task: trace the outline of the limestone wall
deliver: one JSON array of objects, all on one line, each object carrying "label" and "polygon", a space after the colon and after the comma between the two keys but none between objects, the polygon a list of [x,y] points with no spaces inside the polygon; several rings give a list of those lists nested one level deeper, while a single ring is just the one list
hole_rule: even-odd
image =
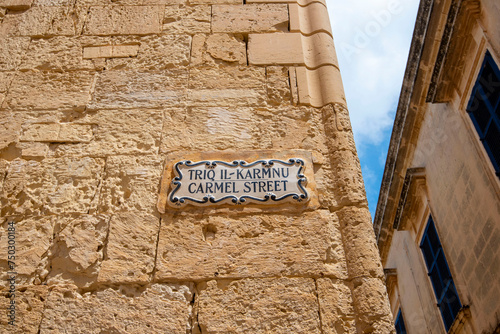
[{"label": "limestone wall", "polygon": [[[3,296],[9,297],[8,233],[15,235],[16,292],[13,298],[1,298],[0,332],[39,333],[389,333],[393,332],[381,266],[377,252],[325,5],[317,2],[206,0],[185,1],[179,0],[0,0],[0,193],[1,211],[0,246],[1,287]],[[201,156],[206,152],[236,157],[243,152],[266,158],[300,152],[307,157],[312,200],[305,204],[286,204],[272,207],[255,205],[173,209],[157,208],[163,168],[176,159]],[[16,326],[9,325],[8,305],[15,298]]]}]

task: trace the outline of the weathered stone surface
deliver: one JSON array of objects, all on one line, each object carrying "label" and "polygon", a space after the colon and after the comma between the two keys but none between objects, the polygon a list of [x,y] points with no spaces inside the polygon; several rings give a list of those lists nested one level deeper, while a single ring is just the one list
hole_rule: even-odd
[{"label": "weathered stone surface", "polygon": [[[326,151],[325,140],[320,121],[320,115],[305,108],[261,108],[256,113],[253,108],[243,107],[227,107],[195,107],[184,110],[176,110],[165,115],[160,152],[170,152],[178,150],[190,150],[201,149],[205,150],[238,148],[239,149],[287,149],[294,148],[311,150]],[[170,124],[176,124],[178,128],[173,128]]]},{"label": "weathered stone surface", "polygon": [[355,205],[357,204],[366,205],[366,196],[359,159],[356,153],[348,150],[344,150],[342,151],[335,151],[333,154],[333,169],[336,188],[336,193],[338,202],[344,205]]},{"label": "weathered stone surface", "polygon": [[139,48],[137,57],[131,58],[113,58],[106,61],[106,68],[113,70],[122,70],[129,69],[145,71],[145,70],[156,71],[168,69],[170,70],[174,67],[179,67],[189,65],[191,42],[191,37],[187,35],[154,35],[152,36],[143,36],[139,37],[119,36],[114,38],[113,42],[117,44],[139,44]]},{"label": "weathered stone surface", "polygon": [[210,33],[211,19],[211,6],[205,5],[196,5],[194,6],[181,5],[177,6],[165,6],[165,13],[163,19],[162,32],[168,34],[183,34],[206,33]]},{"label": "weathered stone surface", "polygon": [[352,292],[355,309],[357,313],[357,318],[358,332],[379,334],[394,333],[396,332],[392,320],[391,312],[388,300],[386,288],[382,280],[378,278],[360,278],[355,280],[354,281],[354,288]]},{"label": "weathered stone surface", "polygon": [[58,333],[66,331],[70,328],[74,329],[76,333],[89,333],[93,334],[106,333],[120,333],[124,332],[137,334],[153,332],[162,332],[183,334],[190,331],[191,302],[194,291],[192,284],[155,284],[146,288],[122,287],[116,290],[108,288],[81,295],[71,287],[56,287],[50,293],[46,302],[43,319],[40,326],[41,333]]},{"label": "weathered stone surface", "polygon": [[105,157],[112,154],[146,154],[157,153],[160,142],[161,131],[162,127],[163,113],[157,110],[148,110],[134,109],[125,111],[121,110],[104,110],[93,113],[85,113],[85,115],[76,121],[84,125],[92,124],[93,128],[92,130],[93,136],[91,141],[87,143],[83,142],[77,143],[55,143],[51,145],[50,155],[56,157],[65,155],[88,156],[94,156]]},{"label": "weathered stone surface", "polygon": [[[0,45],[0,71],[5,71],[16,70],[21,63],[21,59],[28,46],[30,43],[30,39],[27,37],[15,37],[11,38],[2,38]],[[0,85],[0,93],[1,91],[1,83]]]},{"label": "weathered stone surface", "polygon": [[0,27],[0,36],[26,36],[37,37],[60,36],[71,36],[76,34],[74,20],[80,13],[71,7],[66,7],[60,6],[58,7],[34,7],[29,10],[6,15]]},{"label": "weathered stone surface", "polygon": [[9,166],[9,162],[5,160],[0,158],[0,190],[2,189],[4,180]]},{"label": "weathered stone surface", "polygon": [[[3,101],[4,101],[6,94],[7,91],[10,86],[12,80],[14,76],[13,72],[0,72],[0,110],[2,110]],[[4,118],[6,114],[6,113],[2,112],[1,114]],[[2,140],[3,136],[0,136],[0,142],[2,142]],[[0,145],[0,150],[1,148],[1,143]],[[1,119],[0,122],[2,122]]]},{"label": "weathered stone surface", "polygon": [[5,108],[20,109],[48,109],[65,108],[79,110],[83,110],[90,99],[90,94],[93,77],[92,73],[83,72],[69,73],[29,72],[22,72],[15,77],[3,104]]},{"label": "weathered stone surface", "polygon": [[28,161],[17,159],[11,162],[4,184],[0,198],[2,206],[1,214],[5,216],[17,214],[24,215],[38,215],[52,213],[87,213],[96,195],[104,164],[103,159],[83,158],[73,158],[45,159],[40,162],[32,160]]},{"label": "weathered stone surface", "polygon": [[8,222],[14,222],[15,230],[15,270],[17,273],[16,284],[32,284],[35,282],[39,283],[47,276],[49,264],[48,253],[53,237],[53,227],[57,217],[46,216],[42,217],[32,217],[28,218],[14,217],[6,217],[2,222],[0,229],[0,264],[2,275],[0,285],[7,286],[7,272],[9,271],[7,250],[8,240]]},{"label": "weathered stone surface", "polygon": [[155,212],[158,190],[163,161],[161,156],[151,155],[153,156],[112,156],[107,159],[106,170],[100,195],[99,208],[97,209],[101,212],[135,211],[138,212]]},{"label": "weathered stone surface", "polygon": [[283,104],[285,105],[289,105],[292,99],[291,95],[290,82],[289,75],[287,67],[271,66],[266,67],[267,88],[268,100],[270,104],[277,105]]},{"label": "weathered stone surface", "polygon": [[383,278],[383,271],[377,251],[374,232],[372,227],[370,214],[367,208],[347,207],[342,209],[337,213],[340,219],[341,225],[342,235],[345,247],[349,277],[352,278],[367,276]]},{"label": "weathered stone surface", "polygon": [[210,64],[215,64],[221,61],[229,63],[244,65],[247,63],[246,56],[246,47],[243,35],[239,34],[218,34],[206,35],[198,34],[193,37],[191,60],[191,65]]},{"label": "weathered stone surface", "polygon": [[27,125],[22,134],[20,140],[23,141],[56,142],[89,142],[92,138],[93,134],[92,125],[86,124],[62,123],[50,123],[46,124],[34,123]]},{"label": "weathered stone surface", "polygon": [[[240,107],[236,108],[232,107],[204,107],[199,108],[189,108],[185,111],[180,110],[171,114],[166,113],[164,121],[163,133],[160,151],[164,153],[180,150],[209,150],[218,149],[222,150],[232,148],[236,143],[240,149],[250,149],[259,147],[259,139],[262,133],[259,127],[260,120],[258,115],[254,114],[252,109],[247,107]],[[172,127],[171,124],[176,124],[178,127]]]},{"label": "weathered stone surface", "polygon": [[47,143],[35,142],[23,142],[25,143],[20,143],[15,146],[21,149],[21,157],[25,159],[31,159],[44,158],[47,154],[49,149],[49,145]]},{"label": "weathered stone surface", "polygon": [[1,111],[0,114],[0,157],[5,158],[7,157],[3,156],[8,153],[2,153],[2,150],[5,150],[9,145],[14,144],[18,141],[21,132],[21,128],[23,120],[23,116],[18,113],[13,113],[6,111]]},{"label": "weathered stone surface", "polygon": [[155,278],[159,280],[206,279],[212,277],[230,278],[253,277],[296,276],[317,276],[344,277],[345,267],[344,257],[338,224],[327,211],[302,214],[300,220],[292,215],[242,216],[235,218],[224,216],[165,217],[160,232]]},{"label": "weathered stone surface", "polygon": [[243,4],[243,0],[190,0],[189,3],[192,4],[209,4],[211,5],[216,4],[234,4],[238,5],[239,4]]},{"label": "weathered stone surface", "polygon": [[327,278],[321,278],[316,280],[322,327],[322,333],[327,334],[354,334],[358,333],[355,322],[356,314],[352,302],[351,289],[341,281],[337,281]]},{"label": "weathered stone surface", "polygon": [[161,21],[164,15],[162,6],[119,6],[97,7],[91,7],[84,29],[84,35],[143,35],[160,33],[161,29]]},{"label": "weathered stone surface", "polygon": [[51,268],[47,280],[49,285],[65,283],[74,284],[80,287],[87,287],[96,281],[100,263],[103,258],[103,249],[107,236],[109,224],[109,216],[103,215],[94,216],[90,215],[61,216],[55,224],[53,245],[50,250],[50,264]]},{"label": "weathered stone surface", "polygon": [[252,4],[248,5],[212,5],[212,32],[242,33],[257,32],[269,32],[288,31],[288,8],[286,4]]},{"label": "weathered stone surface", "polygon": [[195,90],[209,89],[238,88],[257,88],[265,86],[265,68],[249,67],[222,67],[208,67],[192,68],[190,71],[190,75],[189,88]]},{"label": "weathered stone surface", "polygon": [[93,97],[89,107],[93,109],[111,109],[122,108],[126,109],[137,108],[159,108],[184,104],[185,97],[188,80],[188,75],[187,70],[170,70],[159,72],[119,71],[112,71],[103,73],[98,76]]},{"label": "weathered stone surface", "polygon": [[321,333],[315,284],[313,279],[301,278],[279,278],[277,279],[247,279],[234,281],[214,280],[199,285],[198,308],[198,323],[203,333],[227,333],[231,332],[254,333]]},{"label": "weathered stone surface", "polygon": [[[102,6],[114,5],[125,6],[133,6],[154,5],[168,5],[185,4],[187,0],[76,0],[80,5]],[[44,0],[42,1],[48,1]]]},{"label": "weathered stone surface", "polygon": [[77,1],[73,0],[33,0],[33,6],[72,6]]},{"label": "weathered stone surface", "polygon": [[[37,334],[39,330],[39,326],[42,319],[44,304],[48,294],[48,286],[32,285],[17,287],[15,300],[16,306],[16,317],[15,326],[9,325],[7,321],[11,319],[6,317],[6,312],[3,312],[2,317],[0,317],[0,332],[4,333],[27,334]],[[0,308],[6,311],[10,300],[5,290],[0,291]]]},{"label": "weathered stone surface", "polygon": [[139,283],[143,284],[149,281],[155,264],[156,246],[159,224],[159,218],[145,213],[118,213],[112,217],[110,224],[108,241],[105,252],[106,256],[102,264],[98,277],[98,281],[104,283]]},{"label": "weathered stone surface", "polygon": [[107,39],[102,38],[74,37],[57,36],[52,38],[34,39],[32,40],[20,66],[20,70],[26,71],[29,70],[52,71],[68,71],[83,70],[92,71],[98,69],[92,60],[85,59],[82,49],[86,45],[101,45],[107,43]]}]

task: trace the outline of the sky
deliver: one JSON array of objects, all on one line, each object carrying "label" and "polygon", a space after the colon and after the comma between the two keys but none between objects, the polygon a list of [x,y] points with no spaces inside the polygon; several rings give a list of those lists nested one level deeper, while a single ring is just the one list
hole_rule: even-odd
[{"label": "sky", "polygon": [[376,208],[393,124],[405,70],[419,3],[419,0],[326,0],[332,26],[333,34],[356,144],[361,164],[371,214],[373,219]]}]

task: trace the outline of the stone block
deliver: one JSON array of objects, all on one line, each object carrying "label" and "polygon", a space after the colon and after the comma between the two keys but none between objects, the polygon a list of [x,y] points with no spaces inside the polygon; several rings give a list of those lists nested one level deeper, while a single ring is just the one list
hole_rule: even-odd
[{"label": "stone block", "polygon": [[30,8],[32,4],[33,0],[0,0],[0,7],[7,8],[7,9],[17,11],[26,10]]},{"label": "stone block", "polygon": [[288,8],[286,4],[253,4],[249,5],[212,5],[212,32],[241,33],[266,32],[284,32],[288,31]]},{"label": "stone block", "polygon": [[214,277],[224,278],[296,276],[318,277],[325,276],[341,278],[347,277],[342,243],[337,221],[326,211],[302,213],[302,216],[273,214],[261,215],[241,215],[237,217],[219,216],[167,216],[163,217],[159,240],[155,279],[160,281],[193,279],[202,280]]},{"label": "stone block", "polygon": [[246,52],[246,46],[243,35],[239,34],[214,34],[210,35],[198,34],[193,36],[190,65],[214,65],[218,64],[222,61],[227,65],[246,65],[247,61]]},{"label": "stone block", "polygon": [[4,107],[21,110],[28,109],[34,109],[38,110],[64,108],[82,111],[90,99],[90,93],[94,74],[85,72],[58,73],[42,72],[22,72],[15,77],[12,83],[4,102]]},{"label": "stone block", "polygon": [[59,216],[54,227],[54,240],[50,252],[50,264],[51,268],[47,280],[48,285],[63,284],[73,284],[79,287],[84,288],[88,287],[97,281],[97,276],[100,264],[103,258],[103,248],[106,241],[109,225],[109,221],[110,217],[105,215],[74,215],[70,216]]},{"label": "stone block", "polygon": [[[33,285],[27,286],[17,287],[15,300],[16,306],[16,316],[15,327],[7,323],[10,319],[6,315],[7,312],[4,311],[0,320],[0,332],[5,333],[28,334],[35,334],[39,333],[39,326],[43,316],[44,305],[48,294],[48,286]],[[0,292],[0,308],[3,310],[7,310],[8,304],[11,300],[5,290]]]},{"label": "stone block", "polygon": [[189,105],[196,106],[247,106],[265,105],[267,98],[265,88],[265,68],[237,67],[225,67],[221,68],[211,67],[204,67],[202,68],[192,68],[190,71],[188,99]]},{"label": "stone block", "polygon": [[125,211],[152,212],[156,212],[156,203],[159,191],[158,187],[159,185],[162,168],[162,158],[156,155],[146,156],[111,156],[107,159],[106,170],[100,195],[99,208],[99,212],[114,212]]},{"label": "stone block", "polygon": [[[27,48],[30,43],[29,37],[15,37],[11,38],[2,38],[2,43],[0,43],[0,71],[6,71],[17,70],[21,62],[22,57]],[[0,93],[1,89],[2,84],[0,84]]]},{"label": "stone block", "polygon": [[112,217],[110,222],[108,242],[106,246],[106,256],[103,261],[98,275],[98,282],[118,284],[123,283],[137,283],[144,284],[150,281],[151,275],[155,266],[155,261],[159,222],[159,218],[145,213],[118,213]]},{"label": "stone block", "polygon": [[305,278],[278,278],[276,279],[247,279],[232,281],[208,281],[205,286],[199,285],[198,308],[198,322],[202,333],[227,333],[236,331],[244,333],[321,333],[321,329],[315,285],[314,280]]},{"label": "stone block", "polygon": [[83,59],[102,58],[113,58],[132,57],[136,57],[138,53],[139,49],[139,44],[135,44],[131,45],[115,45],[95,46],[83,47]]},{"label": "stone block", "polygon": [[265,3],[297,3],[301,6],[306,6],[317,2],[326,5],[326,0],[246,0],[246,3],[256,3],[260,4]]},{"label": "stone block", "polygon": [[136,37],[124,36],[118,36],[112,39],[114,44],[138,44],[139,46],[137,57],[129,58],[111,58],[106,61],[106,67],[109,69],[128,70],[126,69],[137,70],[148,70],[152,71],[171,70],[175,67],[187,66],[190,60],[191,36],[185,34],[183,35],[157,35]]},{"label": "stone block", "polygon": [[34,123],[26,125],[20,139],[22,141],[54,142],[87,142],[91,141],[93,134],[92,125],[84,124],[63,123],[61,124],[57,123],[41,124]]},{"label": "stone block", "polygon": [[393,322],[389,302],[387,295],[386,287],[382,279],[374,278],[361,278],[354,280],[354,288],[352,291],[354,305],[357,312],[358,322],[357,320],[358,330],[364,333],[385,334],[389,333],[394,334],[396,333]]},{"label": "stone block", "polygon": [[161,108],[182,105],[185,103],[186,90],[188,82],[188,70],[177,69],[159,72],[129,71],[111,71],[102,73],[98,75],[92,100],[89,106],[92,109],[114,109]]},{"label": "stone block", "polygon": [[153,154],[158,152],[162,128],[163,116],[163,112],[158,110],[131,109],[126,111],[120,110],[102,110],[97,112],[87,113],[76,122],[86,124],[93,123],[93,136],[92,141],[85,143],[84,142],[67,144],[68,143],[55,143],[51,145],[50,155],[56,157],[67,155],[82,156],[96,156],[105,157],[110,155],[125,154]]},{"label": "stone block", "polygon": [[157,332],[180,333],[190,332],[191,308],[190,304],[194,291],[192,284],[180,284],[156,284],[142,288],[127,287],[113,288],[106,288],[81,295],[73,287],[56,287],[51,291],[45,304],[44,316],[40,326],[41,333],[60,333],[72,328],[79,333],[86,333],[90,334],[124,332],[134,334]]},{"label": "stone block", "polygon": [[107,35],[140,35],[157,34],[161,32],[161,27],[163,15],[164,7],[160,6],[112,6],[102,7],[96,6],[90,8],[89,15],[83,31],[84,35],[96,35],[100,36]]},{"label": "stone block", "polygon": [[322,333],[327,334],[337,334],[341,333],[350,334],[354,334],[358,333],[356,327],[356,315],[352,300],[351,290],[344,282],[334,280],[327,278],[320,278],[316,280],[322,327]]},{"label": "stone block", "polygon": [[8,242],[8,236],[9,222],[14,222],[15,232],[15,271],[17,272],[16,281],[16,285],[38,283],[46,277],[49,267],[49,261],[48,254],[53,238],[53,229],[56,218],[51,216],[22,218],[20,217],[5,217],[8,215],[3,215],[2,224],[0,227],[0,255],[1,279],[0,286],[8,286],[7,277],[10,270],[9,267],[7,250]]},{"label": "stone block", "polygon": [[102,174],[105,160],[86,157],[82,158],[71,158],[67,157],[58,159],[45,159],[40,162],[32,160],[28,161],[17,159],[10,163],[8,174],[5,180],[0,199],[2,206],[1,215],[37,215],[67,213],[87,213],[90,209],[95,198]]},{"label": "stone block", "polygon": [[370,214],[367,208],[347,207],[342,209],[337,213],[340,221],[343,241],[344,242],[347,262],[347,266],[350,278],[366,277],[366,276],[382,278],[384,274],[379,257],[378,249],[376,244],[374,231],[372,226]]},{"label": "stone block", "polygon": [[334,175],[334,180],[336,187],[335,193],[338,203],[345,205],[343,206],[352,205],[366,205],[366,196],[359,159],[356,153],[351,151],[335,151],[332,156],[332,168]]},{"label": "stone block", "polygon": [[190,0],[189,3],[193,5],[201,4],[205,4],[209,5],[218,4],[218,5],[223,4],[228,4],[239,5],[243,4],[243,0]]},{"label": "stone block", "polygon": [[310,36],[305,36],[300,33],[279,34],[273,33],[267,34],[250,34],[249,38],[248,53],[249,63],[255,65],[304,65],[311,69],[326,65],[330,65],[338,67],[338,62],[335,53],[332,37],[325,33],[316,33]]},{"label": "stone block", "polygon": [[71,36],[76,34],[75,23],[76,16],[82,14],[71,7],[58,6],[60,7],[34,7],[27,11],[6,15],[0,27],[0,36],[24,36],[39,37],[62,36]]},{"label": "stone block", "polygon": [[26,142],[24,143],[19,143],[19,144],[15,146],[20,148],[18,149],[21,149],[21,157],[25,159],[38,159],[43,158],[48,155],[49,146],[47,143],[33,142]]},{"label": "stone block", "polygon": [[248,53],[249,64],[256,65],[303,65],[305,60],[302,45],[302,37],[300,33],[278,34],[273,33],[273,34],[249,34]]},{"label": "stone block", "polygon": [[183,34],[206,33],[210,33],[211,27],[211,6],[207,5],[176,5],[165,6],[165,14],[163,18],[162,32],[166,34]]}]

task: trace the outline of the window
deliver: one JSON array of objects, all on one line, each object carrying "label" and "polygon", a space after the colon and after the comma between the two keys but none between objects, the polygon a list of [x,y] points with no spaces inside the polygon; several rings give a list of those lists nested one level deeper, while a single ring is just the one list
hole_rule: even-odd
[{"label": "window", "polygon": [[400,309],[397,316],[395,324],[397,334],[406,334],[407,332],[405,326],[404,320],[402,314],[401,309]]},{"label": "window", "polygon": [[461,304],[442,247],[432,217],[430,217],[422,238],[420,246],[426,264],[429,277],[430,277],[437,301],[446,330],[448,331],[461,308]]},{"label": "window", "polygon": [[483,145],[495,169],[497,176],[500,176],[500,71],[494,60],[489,52],[487,52],[476,83],[473,89],[471,98],[467,107],[467,111],[470,116]]}]

